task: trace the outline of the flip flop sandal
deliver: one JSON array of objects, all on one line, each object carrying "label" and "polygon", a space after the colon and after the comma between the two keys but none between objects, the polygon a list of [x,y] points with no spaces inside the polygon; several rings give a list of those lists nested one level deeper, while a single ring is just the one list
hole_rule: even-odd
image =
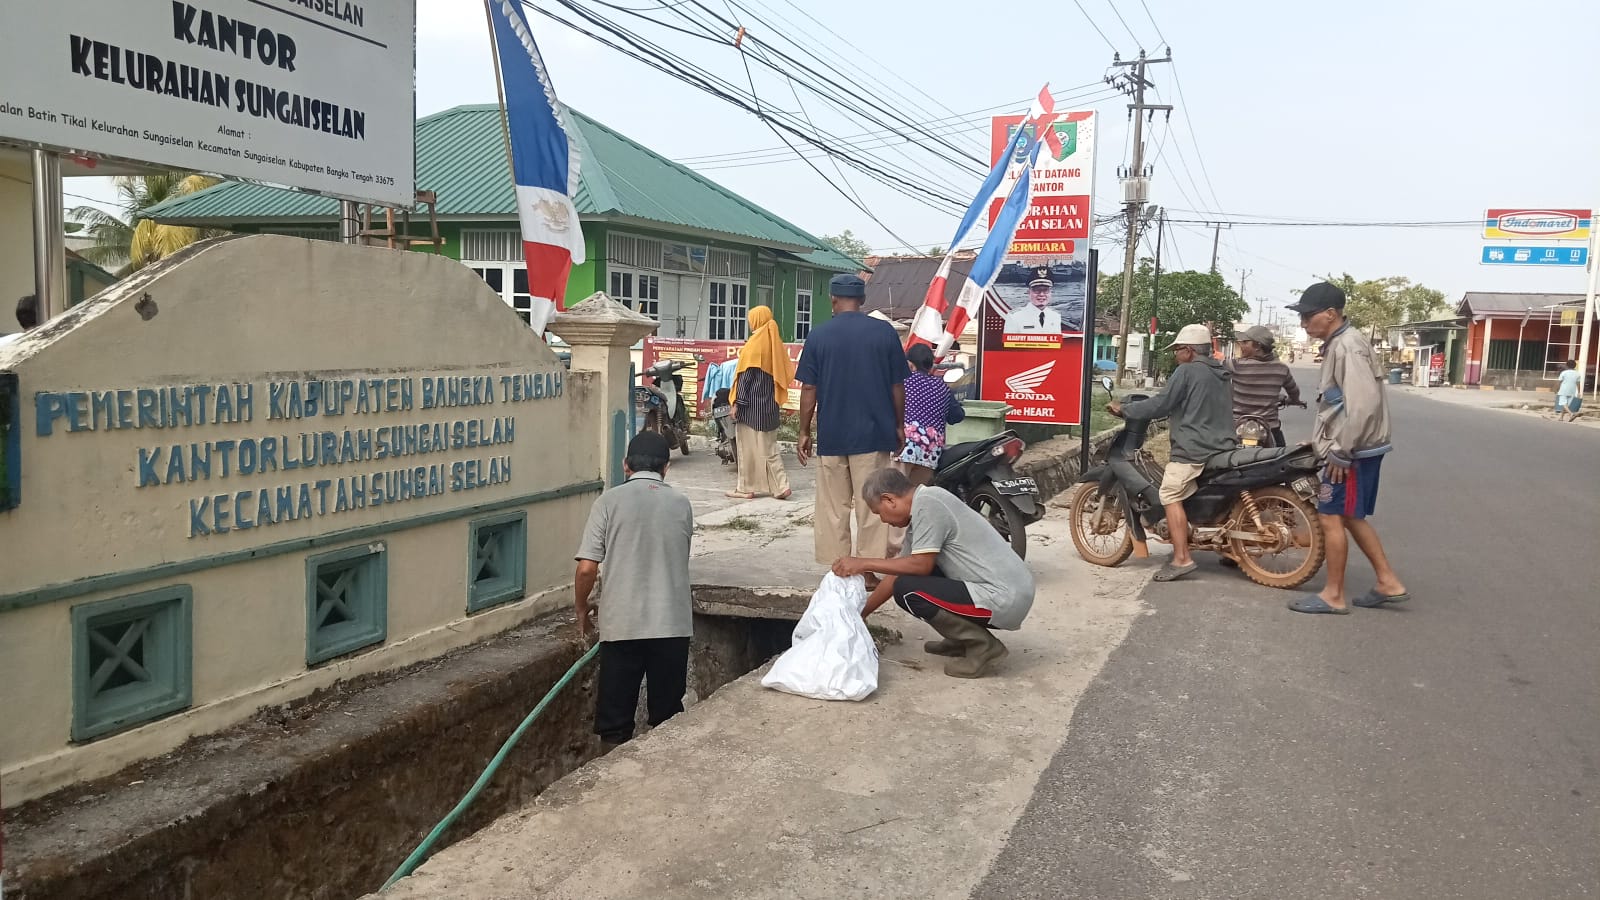
[{"label": "flip flop sandal", "polygon": [[1175,566],[1170,563],[1163,565],[1159,571],[1152,577],[1154,581],[1166,583],[1177,580],[1196,571],[1198,567],[1197,563],[1192,562],[1186,566],[1181,567]]},{"label": "flip flop sandal", "polygon": [[757,496],[753,493],[750,493],[734,491],[725,492],[725,497],[735,499],[753,500]]},{"label": "flip flop sandal", "polygon": [[1302,613],[1344,615],[1350,614],[1350,607],[1338,608],[1330,605],[1319,596],[1314,594],[1308,594],[1286,604],[1289,610]]},{"label": "flip flop sandal", "polygon": [[1403,603],[1411,598],[1408,592],[1395,595],[1384,595],[1374,589],[1361,596],[1350,601],[1353,605],[1364,608],[1377,608],[1385,605]]}]

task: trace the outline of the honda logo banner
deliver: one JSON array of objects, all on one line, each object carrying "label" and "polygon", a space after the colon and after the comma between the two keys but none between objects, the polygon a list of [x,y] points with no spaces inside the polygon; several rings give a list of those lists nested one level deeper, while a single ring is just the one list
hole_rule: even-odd
[{"label": "honda logo banner", "polygon": [[1006,415],[1007,421],[1063,425],[1081,424],[1084,339],[1083,335],[1059,335],[1054,343],[1034,346],[1003,345],[990,350],[989,335],[1002,324],[1002,319],[986,306],[983,333],[985,347],[981,370],[981,396],[984,400],[1004,402],[1013,409]]}]

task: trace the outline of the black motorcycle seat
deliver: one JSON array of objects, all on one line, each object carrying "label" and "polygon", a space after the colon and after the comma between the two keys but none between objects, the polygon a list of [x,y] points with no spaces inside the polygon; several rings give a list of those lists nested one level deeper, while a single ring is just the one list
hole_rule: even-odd
[{"label": "black motorcycle seat", "polygon": [[944,467],[947,462],[952,463],[973,453],[990,438],[985,440],[966,442],[945,447],[941,455],[941,463],[940,468]]},{"label": "black motorcycle seat", "polygon": [[1203,467],[1206,472],[1213,472],[1243,467],[1276,460],[1288,455],[1294,448],[1278,448],[1252,447],[1223,452],[1208,459]]}]

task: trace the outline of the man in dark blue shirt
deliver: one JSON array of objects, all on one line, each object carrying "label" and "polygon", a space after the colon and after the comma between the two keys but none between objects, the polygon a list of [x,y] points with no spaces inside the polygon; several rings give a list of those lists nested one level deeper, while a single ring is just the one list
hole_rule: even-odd
[{"label": "man in dark blue shirt", "polygon": [[[851,556],[878,558],[886,556],[890,529],[856,498],[868,474],[890,465],[891,458],[905,447],[903,382],[909,369],[900,340],[891,323],[862,314],[866,283],[856,275],[836,275],[829,284],[833,318],[814,329],[807,338],[795,376],[802,384],[798,457],[803,466],[814,453],[819,459],[814,525],[816,560],[825,566]],[[855,508],[857,540],[852,548],[850,509]],[[813,421],[818,432],[813,445]]]}]

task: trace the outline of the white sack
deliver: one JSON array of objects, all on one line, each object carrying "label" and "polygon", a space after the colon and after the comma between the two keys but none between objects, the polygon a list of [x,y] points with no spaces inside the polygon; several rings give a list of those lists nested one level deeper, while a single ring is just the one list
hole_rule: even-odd
[{"label": "white sack", "polygon": [[825,700],[863,700],[876,690],[878,681],[878,653],[861,614],[867,598],[863,577],[841,578],[829,572],[823,579],[793,633],[791,648],[778,657],[762,680],[763,686],[798,695]]}]

